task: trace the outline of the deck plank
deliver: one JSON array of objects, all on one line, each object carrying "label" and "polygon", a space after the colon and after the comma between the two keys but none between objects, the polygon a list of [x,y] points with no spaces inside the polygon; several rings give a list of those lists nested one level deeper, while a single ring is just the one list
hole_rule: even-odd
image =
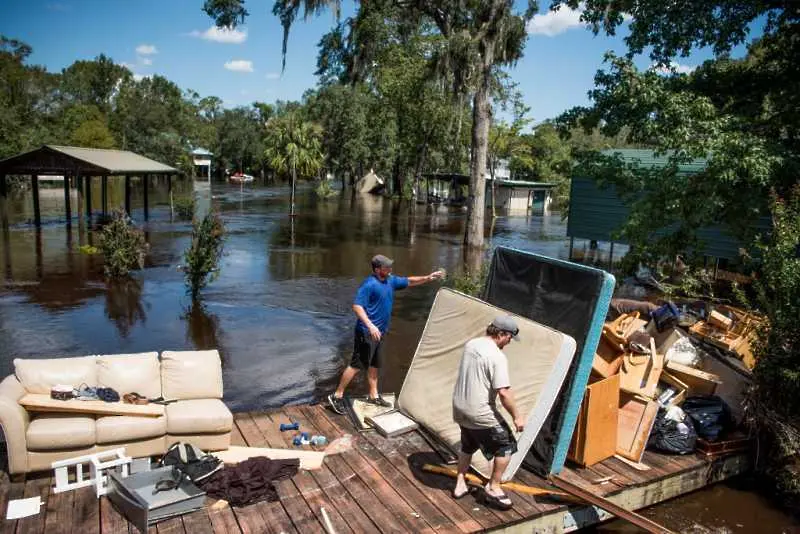
[{"label": "deck plank", "polygon": [[[335,460],[335,457],[327,457],[320,470],[310,471],[333,504],[350,526],[354,532],[374,532],[382,529],[371,518],[370,507],[365,511],[338,480],[331,470],[328,464]],[[301,408],[296,406],[284,408],[285,413],[292,421],[296,421],[300,424],[301,428],[314,434],[322,433],[310,422]]]},{"label": "deck plank", "polygon": [[389,440],[375,433],[369,432],[361,435],[374,446],[413,484],[462,532],[471,532],[483,529],[495,524],[494,515],[481,504],[476,503],[474,497],[470,496],[459,500],[454,500],[451,495],[454,481],[441,476],[421,471],[421,463],[437,463],[438,456],[417,432],[413,432]]},{"label": "deck plank", "polygon": [[[18,475],[10,476],[6,473],[2,471],[2,478],[0,482],[4,486],[2,506],[3,515],[7,509],[8,501],[22,498],[24,493],[25,483],[25,475]],[[5,534],[12,534],[16,531],[18,520],[13,520],[7,521],[4,514],[0,525],[0,533]]]},{"label": "deck plank", "polygon": [[72,491],[74,494],[72,515],[73,531],[88,534],[100,534],[100,510],[99,501],[94,487],[87,487]]},{"label": "deck plank", "polygon": [[[233,514],[241,532],[245,534],[267,532],[277,533],[282,532],[297,532],[288,516],[281,502],[261,502],[250,506],[237,508],[229,508]],[[235,423],[232,432],[231,445],[244,446],[249,445],[239,427],[240,421],[248,421],[247,415],[238,413],[233,415]]]},{"label": "deck plank", "polygon": [[[274,502],[263,501],[250,506],[232,509],[241,532],[245,534],[267,532],[278,534],[282,532],[291,533],[297,532],[284,507],[280,501]],[[250,417],[245,414],[234,414],[235,423],[232,435],[232,445],[249,446],[239,427],[241,421],[245,421],[245,426]]]},{"label": "deck plank", "polygon": [[41,507],[39,514],[18,520],[16,532],[19,534],[35,534],[44,532],[45,522],[46,522],[47,502],[50,494],[51,476],[47,473],[36,473],[29,475],[26,479],[23,498],[27,498],[39,496],[45,504]]},{"label": "deck plank", "polygon": [[[402,531],[409,532],[435,532],[432,527],[403,496],[400,492],[390,481],[393,477],[391,473],[378,471],[364,454],[363,448],[368,447],[359,435],[353,435],[354,445],[353,450],[340,455],[376,496],[377,500],[383,503],[393,516],[392,520],[400,526]],[[324,409],[319,406],[307,413],[315,415],[314,421],[319,430],[330,439],[352,432],[345,430],[330,419]]]},{"label": "deck plank", "polygon": [[[375,468],[405,499],[414,509],[417,514],[436,531],[454,532],[458,531],[454,523],[433,504],[425,496],[424,492],[415,487],[413,483],[404,476],[401,470],[395,468],[390,461],[374,447],[366,447],[362,446],[361,450],[363,455],[372,461]],[[364,433],[359,438],[365,438]]]},{"label": "deck plank", "polygon": [[[52,492],[48,497],[45,506],[42,507],[40,512],[46,515],[44,528],[44,532],[56,534],[66,534],[72,531],[73,525],[73,504],[76,490],[56,494]],[[91,490],[93,488],[84,488]]]},{"label": "deck plank", "polygon": [[[286,514],[298,532],[309,532],[324,533],[323,527],[309,507],[294,483],[290,480],[282,480],[275,483],[280,502]],[[266,440],[253,421],[249,413],[238,414],[237,424],[249,446],[260,447],[268,446]],[[272,505],[270,512],[279,513],[274,503],[267,503]]]},{"label": "deck plank", "polygon": [[232,508],[226,503],[216,504],[219,502],[208,497],[206,507],[207,514],[211,523],[212,531],[216,534],[236,534],[242,531],[237,521],[236,516]]},{"label": "deck plank", "polygon": [[[163,521],[156,524],[157,534],[183,534],[187,532],[180,517],[175,517]],[[192,532],[187,534],[193,534]]]},{"label": "deck plank", "polygon": [[[380,532],[393,534],[406,532],[409,530],[396,522],[393,514],[384,504],[369,485],[360,478],[345,459],[343,454],[325,457],[324,465],[329,469],[339,485],[346,489],[352,499],[371,520]],[[324,434],[330,427],[322,425],[317,425],[315,414],[308,411],[314,408],[303,407],[302,410],[307,419],[307,423],[310,428],[315,428],[317,432]]]},{"label": "deck plank", "polygon": [[[336,532],[349,533],[354,532],[330,500],[311,472],[303,470],[299,470],[292,480],[312,512],[320,523],[324,525],[324,520],[321,509],[325,509],[329,519]],[[285,414],[279,411],[274,411],[267,414],[251,414],[253,422],[265,437],[268,446],[276,448],[292,448],[290,433],[281,433],[278,429],[280,424],[292,422]]]},{"label": "deck plank", "polygon": [[213,534],[214,530],[207,509],[203,509],[181,516],[184,529],[187,534]]},{"label": "deck plank", "polygon": [[[377,528],[362,509],[348,496],[346,491],[324,464],[320,470],[304,472],[314,483],[314,487],[318,488],[321,495],[325,497],[325,509],[335,530],[340,533],[337,523],[345,523],[347,531],[353,532],[373,531]],[[253,417],[256,424],[263,430],[265,434],[269,434],[271,442],[278,440],[286,446],[291,447],[292,432],[280,433],[279,428],[280,424],[298,421],[301,425],[301,430],[316,434],[316,430],[312,429],[299,410],[294,408],[284,408],[283,412],[272,412],[269,417]],[[323,503],[314,503],[312,509],[323,505]]]},{"label": "deck plank", "polygon": [[100,510],[100,527],[102,534],[124,534],[129,533],[130,529],[128,521],[115,509],[110,501],[106,497],[102,497],[99,504]]}]

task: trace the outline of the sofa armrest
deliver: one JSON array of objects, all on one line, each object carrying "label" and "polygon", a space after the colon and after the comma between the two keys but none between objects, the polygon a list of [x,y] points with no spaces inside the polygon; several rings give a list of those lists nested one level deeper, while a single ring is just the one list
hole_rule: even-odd
[{"label": "sofa armrest", "polygon": [[27,469],[28,452],[27,448],[26,435],[30,419],[28,412],[17,402],[26,392],[15,376],[11,375],[0,382],[0,421],[7,445],[8,467],[10,474],[25,473]]}]

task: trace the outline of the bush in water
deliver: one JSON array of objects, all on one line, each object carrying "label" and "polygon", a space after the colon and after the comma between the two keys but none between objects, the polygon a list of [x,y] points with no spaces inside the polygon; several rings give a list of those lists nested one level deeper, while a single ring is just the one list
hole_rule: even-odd
[{"label": "bush in water", "polygon": [[110,277],[125,277],[131,270],[143,268],[145,255],[147,251],[147,244],[145,240],[144,233],[133,225],[124,210],[115,210],[112,215],[112,221],[103,228],[101,236],[101,249],[104,259],[104,270],[106,275]]},{"label": "bush in water", "polygon": [[193,224],[192,237],[190,246],[185,252],[184,257],[185,261],[184,268],[186,283],[188,287],[187,291],[191,296],[193,300],[198,297],[200,290],[219,276],[218,264],[223,252],[225,228],[221,218],[218,213],[211,211],[200,221],[195,220]]},{"label": "bush in water", "polygon": [[174,208],[175,212],[179,218],[189,220],[193,218],[195,210],[195,200],[193,195],[185,197],[179,197],[174,199]]}]

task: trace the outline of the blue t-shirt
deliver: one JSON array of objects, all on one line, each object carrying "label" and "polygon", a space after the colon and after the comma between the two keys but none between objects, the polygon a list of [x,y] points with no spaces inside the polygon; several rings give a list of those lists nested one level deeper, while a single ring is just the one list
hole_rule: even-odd
[{"label": "blue t-shirt", "polygon": [[[409,284],[408,277],[389,275],[385,281],[381,281],[373,274],[366,278],[359,287],[355,297],[354,304],[362,306],[371,322],[384,334],[388,331],[392,309],[395,290],[405,289]],[[367,328],[359,318],[356,324],[356,329],[364,333],[369,333]]]}]

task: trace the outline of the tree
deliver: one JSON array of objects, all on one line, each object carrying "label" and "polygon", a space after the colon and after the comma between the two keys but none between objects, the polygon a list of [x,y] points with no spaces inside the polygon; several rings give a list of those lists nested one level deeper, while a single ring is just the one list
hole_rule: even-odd
[{"label": "tree", "polygon": [[[768,216],[770,190],[785,198],[800,169],[800,118],[795,110],[800,109],[800,83],[795,59],[800,50],[798,10],[780,2],[741,2],[742,9],[727,9],[727,2],[669,3],[639,0],[624,5],[632,15],[629,57],[608,56],[609,68],[596,74],[592,108],[575,108],[559,119],[562,126],[600,127],[602,132],[613,136],[627,126],[631,142],[647,145],[668,156],[671,164],[661,171],[627,168],[619,159],[588,153],[581,158],[583,170],[599,180],[617,184],[617,191],[624,191],[632,209],[630,221],[621,232],[645,260],[699,246],[697,229],[720,222],[745,245],[752,246],[758,219]],[[687,76],[669,72],[673,54],[686,54],[694,46],[711,46],[719,55]],[[591,3],[582,17],[596,26],[612,31],[623,19],[619,4],[605,0]],[[725,55],[731,47],[746,40],[748,24],[762,14],[770,20],[761,39],[751,41],[746,59],[732,60]],[[652,46],[652,58],[663,67],[642,72],[634,67],[631,56],[647,46]],[[707,160],[703,171],[690,177],[680,172],[681,165],[697,157]]]},{"label": "tree", "polygon": [[[470,177],[470,199],[465,243],[468,247],[479,248],[483,246],[485,177],[489,128],[491,119],[490,98],[494,86],[496,70],[501,66],[513,63],[521,57],[526,37],[525,23],[537,12],[537,2],[529,0],[525,14],[515,14],[512,0],[493,0],[485,1],[423,0],[407,3],[394,0],[361,3],[356,21],[364,23],[353,25],[348,39],[356,50],[351,69],[356,70],[370,64],[378,47],[380,26],[369,22],[384,19],[389,15],[397,15],[400,20],[413,21],[425,17],[433,22],[447,44],[435,58],[436,72],[443,74],[453,81],[453,88],[456,93],[468,92],[472,95],[473,107]],[[340,0],[277,0],[272,12],[279,17],[284,28],[283,53],[285,59],[289,30],[303,8],[306,15],[319,13],[327,7],[332,7],[337,15],[340,10]],[[244,6],[244,0],[205,0],[204,9],[220,26],[241,24],[248,14]]]},{"label": "tree", "polygon": [[296,111],[291,111],[283,115],[272,118],[266,125],[265,155],[269,163],[277,172],[291,176],[290,216],[295,216],[295,193],[298,174],[307,177],[313,176],[321,167],[323,162],[323,156],[321,150],[321,132],[319,127],[311,122],[303,121]]},{"label": "tree", "polygon": [[106,122],[98,119],[94,119],[83,122],[73,133],[71,139],[71,144],[81,147],[110,149],[115,147],[115,142],[113,136],[107,127]]}]

